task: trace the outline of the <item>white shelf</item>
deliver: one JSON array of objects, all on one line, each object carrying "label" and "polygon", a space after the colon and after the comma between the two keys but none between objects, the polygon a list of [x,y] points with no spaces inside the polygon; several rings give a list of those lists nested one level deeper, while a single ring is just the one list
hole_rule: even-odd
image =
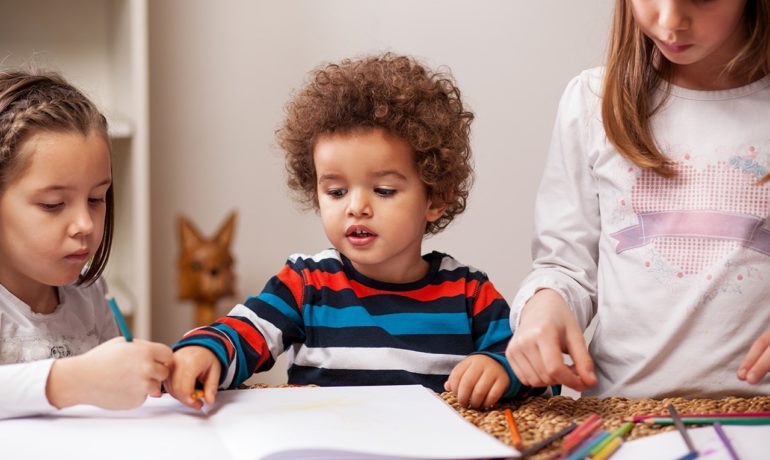
[{"label": "white shelf", "polygon": [[88,95],[108,117],[113,151],[113,176],[116,199],[115,232],[111,254],[105,276],[121,307],[131,314],[133,332],[137,337],[150,338],[151,326],[150,320],[149,167],[147,0],[0,0],[0,67],[40,68],[57,71]]}]

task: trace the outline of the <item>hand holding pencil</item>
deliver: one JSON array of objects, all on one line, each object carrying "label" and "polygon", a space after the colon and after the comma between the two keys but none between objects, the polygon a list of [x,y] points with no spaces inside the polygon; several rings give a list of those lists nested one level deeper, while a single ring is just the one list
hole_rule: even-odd
[{"label": "hand holding pencil", "polygon": [[141,405],[148,395],[160,395],[161,382],[168,377],[170,366],[173,362],[173,353],[167,345],[134,339],[113,297],[106,300],[124,337],[117,337],[99,345],[82,355],[56,360],[51,367],[46,388],[46,395],[50,403],[58,409],[78,404],[88,404],[108,409],[128,409]]},{"label": "hand holding pencil", "polygon": [[55,361],[50,372],[46,393],[51,404],[56,407],[61,408],[79,404],[89,404],[108,409],[128,409],[141,405],[148,395],[159,395],[161,382],[168,376],[170,365],[173,359],[172,352],[168,346],[138,339],[128,342],[122,337],[117,337],[106,342],[81,355]]}]

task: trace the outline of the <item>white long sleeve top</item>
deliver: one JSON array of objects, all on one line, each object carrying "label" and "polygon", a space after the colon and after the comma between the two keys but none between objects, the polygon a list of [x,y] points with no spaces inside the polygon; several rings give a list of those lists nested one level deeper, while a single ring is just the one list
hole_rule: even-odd
[{"label": "white long sleeve top", "polygon": [[755,339],[770,328],[770,230],[767,222],[770,185],[757,183],[770,166],[770,75],[744,87],[720,91],[698,91],[669,86],[670,96],[652,120],[653,135],[665,155],[674,162],[677,176],[669,180],[625,160],[607,139],[601,120],[600,94],[603,69],[589,69],[571,81],[563,94],[536,206],[532,270],[522,283],[512,305],[511,325],[516,327],[522,306],[539,288],[551,288],[562,295],[584,329],[596,314],[598,323],[589,349],[595,365],[599,385],[583,395],[639,397],[755,395],[770,394],[770,376],[755,386],[736,379],[736,371]]},{"label": "white long sleeve top", "polygon": [[118,329],[105,301],[106,284],[100,279],[90,286],[66,286],[58,288],[60,303],[52,314],[41,314],[33,312],[30,307],[0,285],[0,419],[50,412],[56,410],[47,400],[45,389],[50,369],[55,359],[78,355],[117,335]]}]

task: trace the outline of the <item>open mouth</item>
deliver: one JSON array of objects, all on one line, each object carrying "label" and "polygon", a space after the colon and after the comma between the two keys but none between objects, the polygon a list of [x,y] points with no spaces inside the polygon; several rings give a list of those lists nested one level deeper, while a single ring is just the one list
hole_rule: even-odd
[{"label": "open mouth", "polygon": [[347,239],[354,245],[365,245],[369,243],[374,240],[377,236],[377,234],[364,226],[352,226],[347,229],[345,234]]}]

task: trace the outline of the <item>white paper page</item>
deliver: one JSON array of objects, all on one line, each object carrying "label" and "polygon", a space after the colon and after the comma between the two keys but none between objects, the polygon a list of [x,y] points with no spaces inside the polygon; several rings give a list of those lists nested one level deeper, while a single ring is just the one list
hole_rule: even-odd
[{"label": "white paper page", "polygon": [[217,460],[227,459],[228,454],[206,417],[198,411],[187,408],[167,394],[160,398],[149,398],[142,407],[128,411],[108,411],[88,406],[79,406],[62,410],[53,415],[18,419],[0,420],[0,455],[3,459],[26,460],[54,459],[59,460],[111,459],[122,460],[168,460],[182,458],[186,459]]},{"label": "white paper page", "polygon": [[[647,460],[655,458],[677,458],[689,452],[680,433],[675,430],[627,442],[612,456],[612,460]],[[770,426],[741,426],[730,425],[722,427],[741,460],[765,460],[770,458]],[[731,460],[730,456],[721,440],[712,426],[696,428],[688,428],[688,432],[699,454],[699,458],[710,460]]]},{"label": "white paper page", "polygon": [[518,452],[470,424],[434,393],[421,386],[374,386],[370,387],[324,387],[274,388],[254,390],[238,390],[219,393],[212,417],[216,420],[216,431],[229,449],[234,460],[379,458],[460,459],[518,457]]}]

